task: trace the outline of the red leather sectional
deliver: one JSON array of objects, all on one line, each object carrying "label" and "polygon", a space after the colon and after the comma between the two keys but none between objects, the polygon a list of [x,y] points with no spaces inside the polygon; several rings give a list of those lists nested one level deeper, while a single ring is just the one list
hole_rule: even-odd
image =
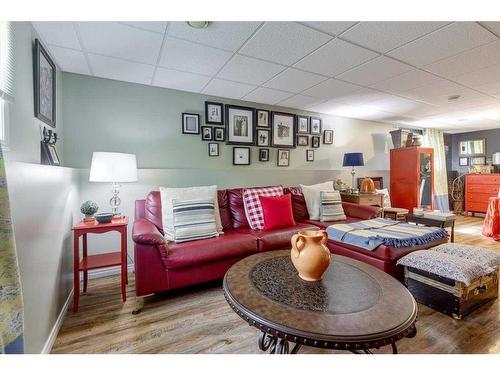
[{"label": "red leather sectional", "polygon": [[[160,192],[156,191],[149,193],[145,200],[136,200],[135,211],[135,219],[132,235],[134,241],[135,273],[136,294],[140,296],[202,283],[223,278],[229,267],[242,258],[258,252],[281,249],[289,247],[291,236],[301,230],[324,228],[330,224],[309,220],[306,204],[300,188],[285,188],[285,193],[291,193],[294,216],[297,226],[288,228],[264,231],[254,231],[249,228],[244,209],[241,188],[218,190],[219,207],[224,234],[217,238],[187,242],[179,244],[165,242],[163,237]],[[343,203],[348,222],[363,220],[375,217],[379,214],[379,208],[348,203]]]}]

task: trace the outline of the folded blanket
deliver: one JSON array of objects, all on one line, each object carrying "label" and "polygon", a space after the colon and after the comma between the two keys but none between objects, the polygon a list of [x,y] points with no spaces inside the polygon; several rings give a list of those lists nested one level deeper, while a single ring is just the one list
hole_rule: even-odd
[{"label": "folded blanket", "polygon": [[398,248],[422,245],[438,239],[446,238],[449,234],[445,229],[434,227],[419,226],[398,221],[377,218],[375,219],[362,221],[354,223],[332,225],[327,228],[327,232],[329,239],[353,245],[369,250],[373,250],[381,244]]}]

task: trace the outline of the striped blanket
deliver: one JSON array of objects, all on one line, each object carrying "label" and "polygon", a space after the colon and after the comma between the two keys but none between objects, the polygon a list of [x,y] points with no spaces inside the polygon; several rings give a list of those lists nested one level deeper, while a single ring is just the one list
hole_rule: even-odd
[{"label": "striped blanket", "polygon": [[420,226],[403,222],[384,219],[380,218],[375,219],[362,221],[354,223],[330,225],[327,229],[327,233],[330,239],[335,241],[342,242],[363,248],[369,250],[373,250],[377,247],[382,244],[396,248],[409,247],[425,244],[434,240],[445,238],[449,235],[446,230],[441,228]]}]

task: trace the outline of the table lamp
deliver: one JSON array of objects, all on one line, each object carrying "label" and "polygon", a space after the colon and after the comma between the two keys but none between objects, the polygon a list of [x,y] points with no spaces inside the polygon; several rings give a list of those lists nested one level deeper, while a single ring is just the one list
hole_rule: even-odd
[{"label": "table lamp", "polygon": [[351,173],[352,177],[352,189],[355,190],[355,166],[364,166],[364,164],[363,153],[346,153],[344,154],[343,163],[343,167],[348,167],[348,166],[352,167]]},{"label": "table lamp", "polygon": [[137,172],[136,155],[132,154],[108,152],[93,152],[89,181],[92,182],[111,182],[112,186],[112,196],[109,202],[111,206],[113,215],[119,215],[118,209],[121,202],[119,196],[119,191],[120,183],[127,182],[133,182],[137,181]]}]

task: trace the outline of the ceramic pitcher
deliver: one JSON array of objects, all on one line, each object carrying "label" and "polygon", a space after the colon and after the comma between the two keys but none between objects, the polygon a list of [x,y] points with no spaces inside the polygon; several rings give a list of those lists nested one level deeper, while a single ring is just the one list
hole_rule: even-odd
[{"label": "ceramic pitcher", "polygon": [[328,238],[326,232],[323,230],[306,230],[293,235],[291,242],[292,246],[291,255],[292,262],[302,279],[308,281],[321,281],[323,274],[327,269],[330,263],[330,253],[328,249],[325,245]]}]

